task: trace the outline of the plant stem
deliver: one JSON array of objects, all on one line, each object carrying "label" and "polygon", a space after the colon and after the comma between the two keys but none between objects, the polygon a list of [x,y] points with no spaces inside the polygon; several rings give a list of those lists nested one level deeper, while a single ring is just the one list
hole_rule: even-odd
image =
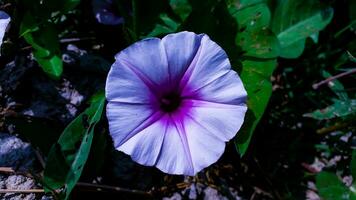
[{"label": "plant stem", "polygon": [[324,80],[312,85],[313,89],[315,89],[315,90],[319,88],[322,85],[334,80],[347,75],[354,73],[356,73],[356,68],[354,69],[352,69],[350,70],[339,74],[328,78]]}]

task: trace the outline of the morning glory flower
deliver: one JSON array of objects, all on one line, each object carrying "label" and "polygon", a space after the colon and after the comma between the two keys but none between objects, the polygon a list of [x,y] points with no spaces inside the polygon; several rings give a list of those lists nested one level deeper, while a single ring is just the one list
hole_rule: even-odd
[{"label": "morning glory flower", "polygon": [[117,12],[116,4],[112,1],[114,0],[92,0],[92,3],[93,11],[98,22],[107,25],[115,25],[122,24],[124,23],[124,19],[122,16],[118,15],[118,10]]},{"label": "morning glory flower", "polygon": [[4,35],[11,18],[10,17],[8,14],[3,11],[0,11],[0,47],[1,47],[3,40]]},{"label": "morning glory flower", "polygon": [[242,125],[247,108],[245,102],[247,94],[239,77],[231,68],[229,60],[223,49],[204,34],[197,34],[190,32],[179,32],[181,33],[169,34],[162,39],[156,38],[148,38],[135,43],[123,50],[115,56],[116,61],[112,66],[106,81],[107,115],[109,123],[109,130],[116,149],[130,155],[134,161],[147,166],[155,166],[164,172],[171,174],[193,175],[215,162],[220,158],[225,148],[225,143],[234,137]]}]

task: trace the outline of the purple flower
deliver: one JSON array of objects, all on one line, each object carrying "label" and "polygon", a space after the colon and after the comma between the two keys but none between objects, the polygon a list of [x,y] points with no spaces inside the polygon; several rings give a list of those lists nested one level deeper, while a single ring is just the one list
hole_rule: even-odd
[{"label": "purple flower", "polygon": [[114,25],[123,24],[124,22],[124,18],[118,14],[118,9],[114,6],[116,6],[113,2],[113,0],[92,0],[92,3],[93,11],[98,22],[107,25]]},{"label": "purple flower", "polygon": [[227,56],[223,49],[214,42],[205,34],[197,34],[190,32],[182,32],[174,34],[169,34],[162,39],[156,38],[150,38],[135,43],[116,55],[116,61],[112,66],[107,79],[106,88],[106,96],[108,101],[107,112],[110,132],[116,149],[130,155],[138,163],[148,166],[155,166],[164,172],[174,174],[194,175],[202,169],[217,161],[224,151],[225,143],[235,136],[242,125],[247,108],[245,104],[246,92],[238,75],[232,70]]},{"label": "purple flower", "polygon": [[11,18],[10,17],[8,14],[2,11],[0,11],[0,47],[1,47],[3,40],[4,35]]}]

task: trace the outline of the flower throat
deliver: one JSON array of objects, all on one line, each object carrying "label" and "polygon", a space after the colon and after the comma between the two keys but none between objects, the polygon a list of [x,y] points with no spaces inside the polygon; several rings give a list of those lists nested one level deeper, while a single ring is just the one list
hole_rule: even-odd
[{"label": "flower throat", "polygon": [[160,108],[165,112],[172,112],[176,110],[177,110],[181,103],[181,98],[179,94],[175,92],[173,92],[162,96],[160,99]]}]

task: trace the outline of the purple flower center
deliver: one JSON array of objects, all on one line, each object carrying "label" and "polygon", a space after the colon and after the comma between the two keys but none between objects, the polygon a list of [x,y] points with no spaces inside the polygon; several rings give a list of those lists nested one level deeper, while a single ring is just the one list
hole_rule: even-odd
[{"label": "purple flower center", "polygon": [[168,93],[164,95],[160,98],[160,109],[165,112],[170,113],[175,111],[180,106],[182,99],[178,92],[173,91],[173,92]]}]

